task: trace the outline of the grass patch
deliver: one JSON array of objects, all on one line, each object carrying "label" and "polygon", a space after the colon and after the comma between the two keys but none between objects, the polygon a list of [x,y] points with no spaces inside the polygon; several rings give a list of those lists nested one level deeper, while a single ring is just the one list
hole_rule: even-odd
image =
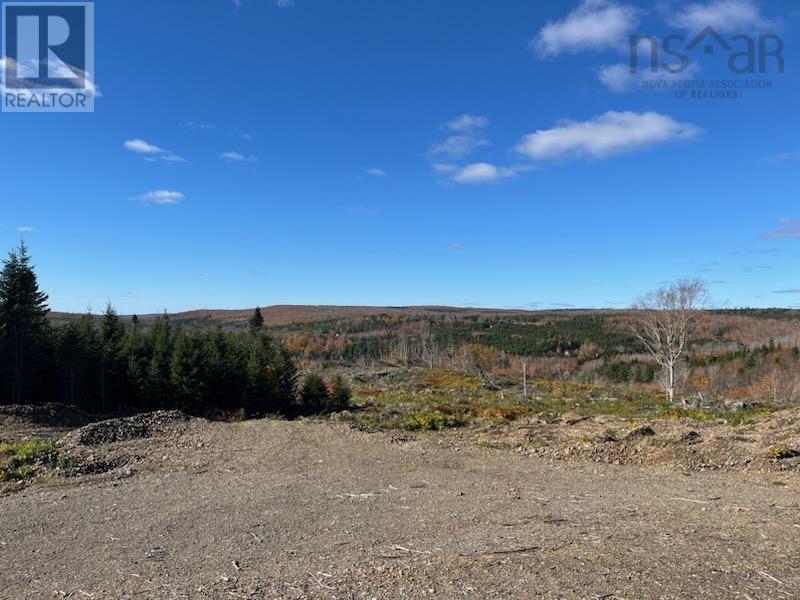
[{"label": "grass patch", "polygon": [[687,407],[677,407],[664,404],[661,409],[659,416],[677,419],[685,418],[700,421],[725,420],[729,425],[737,426],[752,422],[777,410],[770,406],[762,405],[747,407],[736,410],[732,410],[709,408],[698,409]]},{"label": "grass patch", "polygon": [[724,408],[694,408],[669,405],[658,390],[651,387],[612,386],[566,381],[537,380],[530,383],[531,398],[524,400],[516,390],[485,389],[477,375],[453,373],[441,370],[418,369],[407,372],[405,377],[396,379],[394,384],[383,387],[368,387],[356,390],[354,411],[350,419],[360,428],[383,430],[432,431],[483,423],[504,424],[531,416],[545,423],[558,423],[568,414],[577,418],[611,416],[633,421],[651,418],[689,419],[697,421],[723,420],[734,426],[749,422],[772,412],[773,408],[766,406],[753,406],[734,411]]},{"label": "grass patch", "polygon": [[36,466],[45,465],[53,467],[68,468],[74,466],[73,461],[59,456],[58,448],[55,440],[30,440],[16,443],[0,443],[0,482],[31,479],[36,473]]}]

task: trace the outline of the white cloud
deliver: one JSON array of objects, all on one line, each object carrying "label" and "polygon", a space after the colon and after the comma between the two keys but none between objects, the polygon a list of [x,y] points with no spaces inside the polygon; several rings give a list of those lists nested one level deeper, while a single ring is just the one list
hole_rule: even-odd
[{"label": "white cloud", "polygon": [[602,158],[613,155],[626,153],[659,143],[681,140],[689,140],[699,135],[700,129],[692,124],[679,122],[666,115],[653,112],[640,113],[611,111],[581,122],[567,120],[550,129],[537,131],[522,138],[516,147],[517,152],[531,159],[538,160],[556,160],[582,158]]},{"label": "white cloud", "polygon": [[29,226],[21,226],[17,228],[17,231],[23,233],[30,232],[34,231],[34,228]]},{"label": "white cloud", "polygon": [[433,163],[433,168],[435,172],[442,174],[446,174],[451,173],[459,169],[456,165],[441,163]]},{"label": "white cloud", "polygon": [[779,226],[777,229],[769,232],[762,233],[760,237],[765,240],[778,239],[800,239],[800,219],[782,218],[776,222]]},{"label": "white cloud", "polygon": [[[57,68],[56,75],[63,78],[71,78],[77,75],[84,79],[85,83],[85,89],[89,92],[97,99],[103,96],[101,89],[94,81],[94,77],[92,73],[80,69],[63,63],[54,66]],[[8,63],[10,70],[16,71],[17,68],[14,59],[8,58],[0,58],[0,71],[4,72]],[[53,88],[48,86],[31,83],[31,89],[65,89],[63,88]],[[30,98],[31,93],[26,90],[14,90],[15,94],[21,94]],[[0,83],[0,93],[5,92],[5,86]],[[35,60],[30,63],[36,67],[37,63]]]},{"label": "white cloud", "polygon": [[693,3],[686,5],[669,19],[671,25],[698,32],[709,26],[720,32],[727,32],[767,26],[769,22],[762,16],[759,8],[753,0],[714,0],[705,4]]},{"label": "white cloud", "polygon": [[499,167],[488,163],[482,162],[470,164],[460,168],[453,172],[451,179],[454,183],[463,184],[495,183],[503,179],[515,176],[517,173],[517,168]]},{"label": "white cloud", "polygon": [[698,72],[697,64],[692,63],[680,73],[672,73],[660,67],[657,72],[653,73],[649,69],[632,73],[629,64],[621,63],[615,64],[602,66],[598,71],[598,79],[610,90],[617,93],[628,92],[642,87],[647,82],[656,82],[661,81],[665,82],[692,77]]},{"label": "white cloud", "polygon": [[452,242],[448,244],[448,248],[451,250],[459,250],[463,249],[463,244],[459,242]]},{"label": "white cloud", "polygon": [[167,152],[167,151],[155,145],[149,143],[141,139],[134,139],[123,142],[126,149],[139,154],[159,154]]},{"label": "white cloud", "polygon": [[488,145],[489,141],[482,137],[473,135],[455,135],[448,137],[441,142],[434,144],[430,149],[430,154],[437,156],[443,156],[453,158],[461,158],[470,154],[478,148]]},{"label": "white cloud", "polygon": [[463,114],[450,121],[446,126],[450,130],[458,132],[474,131],[476,129],[487,127],[490,123],[489,119],[485,117],[469,114]]},{"label": "white cloud", "polygon": [[180,203],[185,197],[183,193],[175,191],[165,190],[156,190],[148,192],[137,197],[138,200],[149,203],[163,205],[170,205]]},{"label": "white cloud", "polygon": [[430,157],[443,157],[451,159],[457,159],[462,158],[472,153],[478,148],[489,145],[488,141],[483,135],[481,130],[487,127],[490,122],[488,118],[470,114],[462,114],[445,124],[442,129],[455,133],[432,145],[427,152]]},{"label": "white cloud", "polygon": [[369,168],[365,170],[366,173],[375,177],[378,177],[383,178],[387,177],[387,173],[382,169],[378,168]]},{"label": "white cloud", "polygon": [[160,157],[160,159],[166,162],[176,162],[180,163],[187,162],[186,159],[178,155],[173,154],[170,154]]},{"label": "white cloud", "polygon": [[636,7],[619,4],[610,0],[583,0],[578,7],[561,20],[548,22],[539,32],[530,45],[540,57],[551,57],[567,52],[573,53],[584,50],[600,50],[619,47],[624,47],[630,34],[639,22],[639,11]]},{"label": "white cloud", "polygon": [[238,152],[225,152],[221,154],[220,153],[219,158],[227,162],[257,162],[256,156],[250,155],[245,155]]},{"label": "white cloud", "polygon": [[186,159],[169,151],[147,142],[141,139],[132,139],[124,142],[123,147],[132,152],[145,155],[145,160],[149,162],[163,161],[168,162],[187,162]]}]

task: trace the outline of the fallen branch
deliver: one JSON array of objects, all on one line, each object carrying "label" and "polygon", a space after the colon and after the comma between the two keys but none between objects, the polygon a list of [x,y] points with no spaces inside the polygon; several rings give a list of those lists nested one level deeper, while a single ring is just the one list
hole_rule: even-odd
[{"label": "fallen branch", "polygon": [[779,580],[765,571],[760,571],[759,574],[779,584],[779,585],[783,585],[783,582]]},{"label": "fallen branch", "polygon": [[314,574],[312,572],[308,572],[308,573],[311,577],[321,588],[329,590],[336,590],[336,588],[325,584]]},{"label": "fallen branch", "polygon": [[393,545],[390,549],[402,551],[410,553],[414,553],[426,555],[430,555],[433,554],[429,551],[425,551],[409,548],[404,547],[399,545]]},{"label": "fallen branch", "polygon": [[537,546],[529,546],[531,547],[526,547],[510,549],[491,550],[472,553],[459,553],[460,556],[466,557],[480,555],[497,555],[520,554],[528,553],[537,550],[541,550],[541,548]]},{"label": "fallen branch", "polygon": [[[676,498],[672,498],[672,500],[677,501],[681,501],[699,504],[711,504],[712,502],[711,500],[707,501],[688,498],[678,497],[674,497]],[[713,499],[717,501],[717,498]]]}]

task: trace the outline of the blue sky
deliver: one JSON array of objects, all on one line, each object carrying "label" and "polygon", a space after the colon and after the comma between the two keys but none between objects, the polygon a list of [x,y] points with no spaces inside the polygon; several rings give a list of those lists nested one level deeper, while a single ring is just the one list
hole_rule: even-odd
[{"label": "blue sky", "polygon": [[[100,95],[91,114],[1,114],[3,187],[0,193],[0,245],[10,249],[23,234],[32,251],[41,280],[55,310],[101,310],[108,299],[123,313],[280,304],[451,305],[540,308],[624,306],[660,283],[682,277],[704,277],[718,303],[734,306],[794,306],[800,304],[800,240],[797,34],[800,15],[791,1],[719,0],[705,2],[384,0],[193,0],[100,0],[95,7],[96,82]],[[719,55],[691,54],[691,68],[677,79],[712,81],[764,80],[770,89],[740,89],[735,99],[676,97],[671,75],[654,75],[667,89],[655,89],[627,72],[629,35],[695,35],[706,23],[727,36],[774,31],[784,39],[785,73],[770,66],[764,75],[732,75]]]}]

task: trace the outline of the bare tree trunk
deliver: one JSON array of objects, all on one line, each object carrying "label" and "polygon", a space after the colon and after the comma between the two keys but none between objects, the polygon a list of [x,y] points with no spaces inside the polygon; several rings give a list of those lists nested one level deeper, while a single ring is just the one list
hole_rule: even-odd
[{"label": "bare tree trunk", "polygon": [[524,360],[520,362],[522,362],[523,376],[523,398],[527,399],[527,362],[528,361]]},{"label": "bare tree trunk", "polygon": [[674,403],[675,389],[675,367],[674,363],[669,363],[667,366],[668,377],[667,388],[667,397],[670,404]]}]

